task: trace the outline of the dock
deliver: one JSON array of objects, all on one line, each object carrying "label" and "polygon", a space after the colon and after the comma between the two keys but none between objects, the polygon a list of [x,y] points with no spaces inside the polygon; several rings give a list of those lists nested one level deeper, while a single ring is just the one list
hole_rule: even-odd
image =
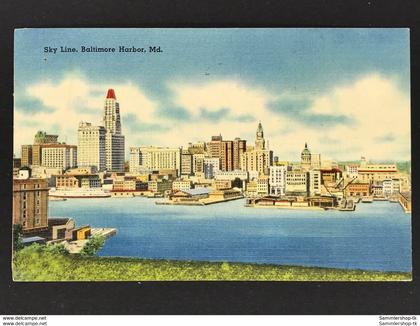
[{"label": "dock", "polygon": [[[70,254],[76,254],[81,252],[84,247],[89,242],[89,238],[85,240],[65,241],[64,240],[63,244]],[[103,236],[107,239],[111,237],[117,233],[117,229],[113,228],[92,228],[91,231],[91,235],[94,236]]]},{"label": "dock", "polygon": [[158,205],[172,205],[193,206],[203,206],[220,203],[226,202],[234,200],[242,199],[244,198],[241,194],[241,196],[234,197],[221,199],[207,198],[197,200],[185,201],[173,201],[169,200],[161,201],[156,201],[155,204]]}]

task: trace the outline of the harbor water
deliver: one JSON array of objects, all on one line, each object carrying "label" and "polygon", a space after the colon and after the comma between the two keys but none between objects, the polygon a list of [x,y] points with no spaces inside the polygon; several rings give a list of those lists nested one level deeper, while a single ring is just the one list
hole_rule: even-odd
[{"label": "harbor water", "polygon": [[206,206],[177,206],[155,205],[155,199],[137,197],[125,198],[69,199],[65,201],[49,202],[49,213],[51,217],[72,217],[78,225],[89,224],[93,227],[117,228],[117,234],[108,240],[97,255],[104,256],[115,256],[178,260],[218,261],[256,263],[343,268],[388,271],[411,271],[411,214],[406,214],[398,203],[383,202],[359,203],[355,212],[293,210],[266,208],[254,208],[244,207],[244,199]]}]

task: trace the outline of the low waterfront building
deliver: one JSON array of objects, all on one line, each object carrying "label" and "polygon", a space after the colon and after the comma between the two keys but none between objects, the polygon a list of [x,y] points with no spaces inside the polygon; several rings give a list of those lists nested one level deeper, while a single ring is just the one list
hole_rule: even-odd
[{"label": "low waterfront building", "polygon": [[309,207],[313,207],[330,208],[337,207],[338,205],[337,197],[335,196],[324,196],[319,195],[315,196],[312,196],[307,198],[308,204]]},{"label": "low waterfront building", "polygon": [[172,190],[172,181],[164,179],[159,179],[157,180],[153,180],[148,182],[148,190],[152,192],[157,193],[163,194]]},{"label": "low waterfront building", "polygon": [[219,190],[228,189],[232,188],[232,181],[230,180],[222,179],[220,180],[214,180],[214,184],[216,189]]},{"label": "low waterfront building", "polygon": [[251,197],[257,197],[258,195],[258,185],[257,180],[259,180],[255,178],[250,181],[246,183],[246,187],[245,192],[246,196]]},{"label": "low waterfront building", "polygon": [[93,175],[83,174],[80,175],[73,174],[69,175],[55,175],[55,184],[57,189],[65,189],[88,188],[94,188],[101,187],[101,181],[98,175],[94,174]]},{"label": "low waterfront building", "polygon": [[269,194],[269,178],[266,176],[261,176],[261,177],[257,179],[257,195],[260,196],[265,196]]},{"label": "low waterfront building", "polygon": [[382,198],[384,197],[383,188],[383,183],[381,182],[375,182],[371,185],[371,189],[372,193],[375,198]]},{"label": "low waterfront building", "polygon": [[184,190],[188,190],[192,188],[192,182],[189,180],[174,180],[172,184],[172,189],[173,191]]},{"label": "low waterfront building", "polygon": [[147,182],[143,182],[132,177],[120,177],[115,179],[114,178],[112,190],[115,191],[125,191],[129,192],[146,191],[148,190],[148,184]]},{"label": "low waterfront building", "polygon": [[91,229],[90,225],[84,225],[79,227],[78,227],[71,230],[72,237],[71,239],[72,241],[83,240],[87,240],[91,235]]},{"label": "low waterfront building", "polygon": [[392,179],[396,179],[398,175],[398,171],[395,164],[367,164],[358,168],[358,179],[362,182],[371,182],[388,180]]},{"label": "low waterfront building", "polygon": [[392,179],[388,180],[384,180],[382,183],[383,187],[383,195],[386,197],[391,197],[399,194],[401,189],[400,188],[400,183],[399,179]]},{"label": "low waterfront building", "polygon": [[175,202],[195,202],[200,200],[201,199],[208,198],[209,196],[209,190],[206,188],[197,188],[195,189],[183,190],[179,190],[175,192],[170,196],[170,200],[174,201]]},{"label": "low waterfront building", "polygon": [[240,190],[234,188],[232,189],[222,189],[213,191],[209,193],[209,201],[219,201],[241,197],[242,197],[242,194]]},{"label": "low waterfront building", "polygon": [[301,170],[294,170],[292,171],[287,171],[286,174],[286,186],[285,191],[286,195],[300,195],[305,196],[308,194],[309,180],[309,173],[305,171]]},{"label": "low waterfront building", "polygon": [[48,190],[49,192],[48,184],[46,179],[30,178],[29,172],[20,179],[13,179],[13,224],[21,225],[24,234],[34,234],[46,230],[48,227]]},{"label": "low waterfront building", "polygon": [[366,182],[355,181],[347,185],[347,186],[345,190],[347,196],[359,198],[364,197],[370,196],[371,194],[371,184]]}]

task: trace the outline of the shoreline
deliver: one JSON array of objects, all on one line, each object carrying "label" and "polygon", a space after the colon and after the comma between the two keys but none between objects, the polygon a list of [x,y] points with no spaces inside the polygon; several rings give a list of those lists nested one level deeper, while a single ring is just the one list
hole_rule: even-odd
[{"label": "shoreline", "polygon": [[[245,205],[246,207],[255,208],[270,208],[277,209],[296,210],[307,210],[322,211],[326,211],[323,208],[314,206],[290,206],[272,205]],[[331,210],[339,210],[337,209],[328,209]]]}]

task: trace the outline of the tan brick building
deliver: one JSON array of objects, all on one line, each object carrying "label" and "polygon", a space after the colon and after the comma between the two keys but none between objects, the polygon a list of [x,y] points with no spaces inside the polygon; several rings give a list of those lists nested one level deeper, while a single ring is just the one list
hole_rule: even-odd
[{"label": "tan brick building", "polygon": [[46,179],[32,179],[13,179],[13,224],[20,224],[22,227],[23,233],[35,233],[45,231],[48,227],[48,188]]}]

